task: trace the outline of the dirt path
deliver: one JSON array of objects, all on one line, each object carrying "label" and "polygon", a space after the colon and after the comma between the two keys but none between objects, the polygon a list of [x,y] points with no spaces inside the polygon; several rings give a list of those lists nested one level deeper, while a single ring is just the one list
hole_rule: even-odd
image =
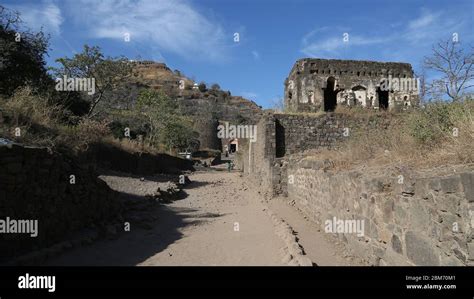
[{"label": "dirt path", "polygon": [[190,179],[194,182],[186,191],[189,197],[174,202],[167,207],[181,213],[185,213],[188,220],[194,223],[181,230],[182,238],[165,249],[144,261],[140,265],[282,265],[282,258],[277,251],[285,244],[276,236],[270,219],[265,214],[261,203],[252,191],[247,188],[241,178],[235,173],[222,172],[203,172],[192,175]]},{"label": "dirt path", "polygon": [[[185,188],[186,198],[167,204],[159,204],[154,212],[156,219],[148,229],[139,228],[131,221],[131,232],[122,232],[117,240],[101,240],[90,245],[74,249],[48,261],[46,265],[216,265],[285,265],[279,250],[285,244],[275,233],[272,221],[265,212],[258,195],[246,187],[243,180],[236,172],[230,173],[223,171],[194,172],[190,177],[192,183]],[[126,193],[133,197],[142,196],[156,190],[157,180],[153,179],[142,181],[138,178],[118,176],[101,176],[113,189]]]},{"label": "dirt path", "polygon": [[[74,265],[81,266],[124,265],[164,266],[171,265],[310,265],[314,262],[318,265],[348,265],[345,259],[338,257],[333,246],[324,240],[319,232],[304,223],[300,214],[276,202],[265,203],[259,194],[247,185],[239,173],[213,169],[209,171],[197,171],[190,176],[192,183],[184,187],[185,197],[167,204],[152,204],[152,208],[143,208],[132,216],[125,217],[124,221],[130,222],[130,231],[122,232],[114,239],[104,239],[85,246],[75,248],[47,261],[44,265]],[[154,177],[142,179],[124,174],[100,176],[111,188],[120,192],[129,200],[144,202],[144,195],[153,193],[159,185],[171,177]],[[308,246],[305,250],[299,245]]]}]

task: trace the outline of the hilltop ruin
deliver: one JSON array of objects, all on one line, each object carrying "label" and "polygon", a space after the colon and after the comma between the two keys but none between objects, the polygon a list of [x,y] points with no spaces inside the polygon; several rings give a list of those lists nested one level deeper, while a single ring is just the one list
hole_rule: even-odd
[{"label": "hilltop ruin", "polygon": [[289,110],[298,112],[333,111],[337,105],[360,106],[375,109],[405,109],[418,105],[419,101],[418,93],[420,88],[418,80],[414,77],[414,73],[410,64],[404,63],[345,60],[304,58],[297,61],[292,68],[288,77],[285,81],[285,105]]}]

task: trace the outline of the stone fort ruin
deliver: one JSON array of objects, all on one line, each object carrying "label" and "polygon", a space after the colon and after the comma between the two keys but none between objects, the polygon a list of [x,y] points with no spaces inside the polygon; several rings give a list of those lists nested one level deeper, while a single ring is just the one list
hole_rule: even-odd
[{"label": "stone fort ruin", "polygon": [[[474,173],[473,169],[465,169],[454,172],[415,170],[395,164],[364,165],[360,167],[350,167],[350,155],[346,158],[347,164],[338,165],[332,157],[347,140],[364,136],[352,133],[361,128],[370,135],[373,128],[390,128],[398,125],[398,117],[389,117],[384,113],[300,113],[275,113],[267,110],[257,123],[257,142],[241,139],[236,162],[251,184],[255,185],[261,194],[276,201],[283,200],[319,227],[324,228],[327,220],[338,219],[359,220],[366,226],[362,237],[350,232],[327,235],[343,246],[348,255],[356,257],[368,265],[470,266],[474,264],[474,244],[471,227],[474,197],[473,187]],[[285,106],[293,111],[332,111],[336,106],[345,105],[384,110],[405,109],[418,105],[418,82],[412,80],[413,72],[410,64],[314,59],[303,59],[296,62],[285,83]],[[453,223],[459,226],[459,230],[453,228]]]},{"label": "stone fort ruin", "polygon": [[292,111],[306,112],[325,111],[333,111],[337,105],[358,106],[375,109],[404,110],[417,105],[419,101],[419,80],[415,78],[411,65],[406,63],[344,60],[303,58],[297,61],[292,68],[288,77],[285,81],[285,106]]}]

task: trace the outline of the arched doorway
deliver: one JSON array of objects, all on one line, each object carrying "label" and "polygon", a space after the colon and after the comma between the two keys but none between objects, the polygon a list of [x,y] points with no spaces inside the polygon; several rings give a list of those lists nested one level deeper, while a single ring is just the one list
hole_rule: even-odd
[{"label": "arched doorway", "polygon": [[387,90],[382,90],[379,86],[377,89],[378,102],[379,104],[379,109],[385,110],[388,109],[389,103],[389,91]]},{"label": "arched doorway", "polygon": [[323,88],[324,94],[324,111],[332,111],[335,109],[337,102],[337,92],[340,90],[336,90],[336,85],[335,87],[336,79],[333,77],[329,77],[327,80],[326,88]]},{"label": "arched doorway", "polygon": [[367,104],[367,90],[364,86],[360,85],[358,85],[354,87],[353,86],[352,90],[354,93],[354,98],[355,102],[354,105],[361,105],[365,107]]}]

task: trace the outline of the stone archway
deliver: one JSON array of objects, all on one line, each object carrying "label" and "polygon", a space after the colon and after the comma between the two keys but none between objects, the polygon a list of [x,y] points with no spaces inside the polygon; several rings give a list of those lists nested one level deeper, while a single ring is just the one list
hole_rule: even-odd
[{"label": "stone archway", "polygon": [[352,88],[352,90],[354,93],[355,103],[353,104],[357,105],[361,105],[365,107],[367,104],[367,88],[361,85],[357,85]]},{"label": "stone archway", "polygon": [[324,94],[324,111],[332,111],[336,108],[337,102],[337,94],[339,90],[337,89],[336,88],[336,80],[334,77],[330,77],[327,79],[327,83],[325,88],[323,88]]},{"label": "stone archway", "polygon": [[379,109],[383,110],[387,110],[389,105],[389,91],[387,90],[383,90],[379,87],[378,86],[376,93],[377,91],[377,95],[378,101]]}]

